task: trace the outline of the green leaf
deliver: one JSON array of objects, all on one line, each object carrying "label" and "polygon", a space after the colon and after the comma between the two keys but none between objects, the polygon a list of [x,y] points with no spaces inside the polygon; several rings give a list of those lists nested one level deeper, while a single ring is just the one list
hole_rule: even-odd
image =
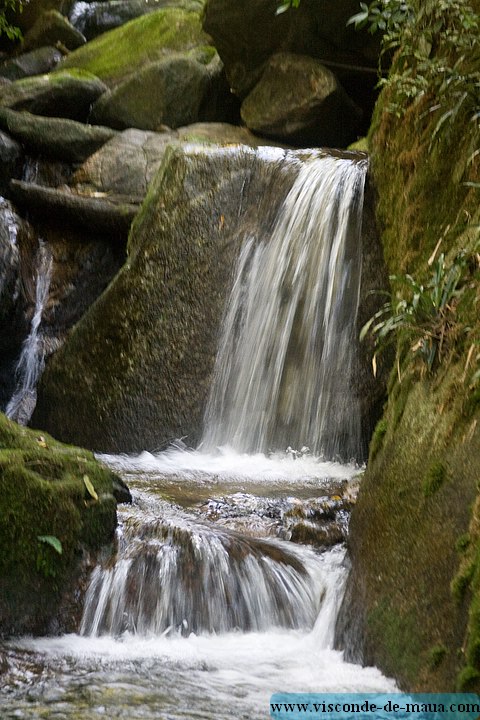
[{"label": "green leaf", "polygon": [[56,536],[48,535],[42,536],[37,536],[38,541],[47,544],[49,544],[60,556],[63,552],[62,543]]},{"label": "green leaf", "polygon": [[98,496],[95,490],[93,485],[88,476],[89,475],[84,475],[83,478],[84,483],[87,490],[91,497],[96,501],[98,501]]}]

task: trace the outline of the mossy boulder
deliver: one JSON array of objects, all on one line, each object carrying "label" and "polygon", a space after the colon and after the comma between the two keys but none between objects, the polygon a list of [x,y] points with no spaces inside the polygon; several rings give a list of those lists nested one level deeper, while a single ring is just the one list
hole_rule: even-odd
[{"label": "mossy boulder", "polygon": [[115,131],[109,128],[86,124],[63,118],[47,118],[26,112],[18,112],[5,108],[0,108],[0,128],[6,131],[24,145],[30,152],[74,163],[82,162],[96,151],[109,140],[116,135]]},{"label": "mossy boulder", "polygon": [[61,69],[80,69],[96,75],[111,88],[130,77],[134,76],[145,66],[165,58],[172,53],[185,52],[210,44],[210,39],[202,30],[198,12],[189,11],[179,8],[165,8],[140,17],[98,37],[72,53],[61,63]]},{"label": "mossy boulder", "polygon": [[220,76],[222,71],[221,63],[214,47],[192,54],[172,54],[165,58],[149,64],[132,77],[127,79],[105,94],[93,105],[91,121],[121,129],[132,127],[147,130],[156,130],[164,125],[174,128],[204,119],[207,110],[206,106],[213,85]]},{"label": "mossy boulder", "polygon": [[247,148],[190,147],[186,150],[170,147],[130,234],[128,260],[109,288],[77,325],[64,347],[56,354],[47,368],[40,388],[34,424],[58,430],[62,438],[82,437],[81,443],[88,447],[110,451],[135,451],[157,448],[169,440],[187,435],[190,445],[199,441],[203,414],[216,352],[217,335],[234,262],[244,236],[255,228],[271,226],[291,179],[283,166],[284,151],[276,150],[266,155]]},{"label": "mossy boulder", "polygon": [[201,12],[204,4],[204,0],[155,0],[154,4],[149,0],[101,0],[84,3],[78,3],[74,6],[70,16],[72,22],[85,36],[88,40],[120,26],[131,20],[164,7],[174,7]]},{"label": "mossy boulder", "polygon": [[4,85],[0,85],[0,107],[4,107],[19,111],[23,110],[36,114],[45,116],[64,117],[76,120],[85,121],[90,111],[90,107],[107,88],[98,78],[88,72],[76,70],[64,71],[26,78]]},{"label": "mossy boulder", "polygon": [[116,523],[116,488],[125,493],[123,483],[95,460],[91,454],[78,448],[63,446],[50,437],[18,426],[0,414],[0,542],[2,549],[0,560],[0,635],[23,632],[42,633],[63,628],[75,629],[70,623],[79,612],[72,604],[66,609],[66,598],[73,589],[80,573],[82,558],[112,542]]}]

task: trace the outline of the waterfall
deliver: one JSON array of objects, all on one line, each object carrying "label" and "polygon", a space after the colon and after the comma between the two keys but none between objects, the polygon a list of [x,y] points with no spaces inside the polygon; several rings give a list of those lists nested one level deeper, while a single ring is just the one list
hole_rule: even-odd
[{"label": "waterfall", "polygon": [[351,384],[356,352],[356,320],[359,297],[362,257],[360,237],[366,162],[328,156],[315,156],[306,160],[286,199],[270,239],[247,237],[239,256],[234,283],[224,316],[212,387],[206,411],[202,449],[210,451],[227,444],[242,453],[307,446],[316,454],[347,459],[358,457],[361,431],[358,406],[354,399]]},{"label": "waterfall", "polygon": [[123,527],[118,558],[113,568],[97,566],[93,573],[86,598],[81,633],[92,636],[107,634],[117,636],[127,631],[143,635],[158,635],[171,631],[189,633],[227,632],[231,630],[264,631],[276,627],[311,629],[316,620],[324,587],[319,576],[318,559],[293,547],[288,549],[280,543],[245,537],[236,532],[215,528],[185,520],[181,523],[155,519],[153,515],[146,521],[126,523]]},{"label": "waterfall", "polygon": [[25,425],[29,420],[34,410],[36,399],[36,386],[44,367],[44,351],[43,340],[40,329],[45,304],[48,298],[53,264],[52,257],[44,243],[40,241],[36,259],[35,305],[29,333],[23,345],[16,369],[17,386],[13,395],[7,406],[5,413],[7,417]]}]

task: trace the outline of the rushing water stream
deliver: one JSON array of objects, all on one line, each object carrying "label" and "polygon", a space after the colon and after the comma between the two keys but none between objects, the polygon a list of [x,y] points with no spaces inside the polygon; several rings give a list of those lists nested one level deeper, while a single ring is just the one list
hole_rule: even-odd
[{"label": "rushing water stream", "polygon": [[333,647],[334,629],[345,580],[344,543],[349,510],[357,483],[358,466],[319,459],[323,457],[356,457],[360,431],[357,406],[351,401],[355,325],[360,281],[360,231],[365,163],[318,156],[299,173],[269,241],[247,240],[241,250],[230,300],[227,304],[201,450],[174,447],[160,454],[144,453],[138,457],[102,456],[103,461],[121,473],[133,492],[133,505],[119,507],[118,554],[95,567],[86,596],[79,634],[53,638],[11,640],[5,647],[1,718],[91,720],[103,717],[160,720],[185,720],[189,718],[259,720],[268,717],[269,699],[274,692],[382,692],[395,688],[377,669],[349,665]]}]

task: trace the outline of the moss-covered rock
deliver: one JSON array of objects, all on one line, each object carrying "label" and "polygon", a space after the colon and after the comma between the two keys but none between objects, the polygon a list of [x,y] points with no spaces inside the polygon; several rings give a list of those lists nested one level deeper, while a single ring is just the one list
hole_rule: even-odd
[{"label": "moss-covered rock", "polygon": [[157,448],[169,440],[187,435],[190,445],[198,441],[216,350],[218,330],[235,258],[245,235],[271,225],[291,179],[283,168],[284,150],[263,156],[247,148],[191,147],[186,150],[170,147],[129,236],[129,259],[109,288],[75,328],[64,348],[57,353],[47,368],[41,387],[34,424],[58,430],[63,439],[76,437],[84,446],[110,451],[135,451]]},{"label": "moss-covered rock", "polygon": [[[427,91],[409,104],[401,94],[403,70],[408,84],[417,74],[411,67],[415,54],[399,55],[393,70],[395,81],[388,84],[377,106],[369,141],[378,196],[378,215],[382,228],[386,261],[392,274],[412,273],[421,283],[430,277],[434,255],[443,251],[448,259],[464,248],[471,256],[458,287],[463,291],[453,299],[449,324],[444,326],[441,361],[431,373],[400,334],[396,366],[391,378],[386,412],[372,439],[369,462],[352,518],[349,546],[353,564],[338,633],[349,657],[379,666],[384,672],[397,678],[403,689],[429,691],[480,690],[479,626],[478,619],[479,594],[477,497],[480,465],[478,362],[480,284],[478,262],[479,223],[478,196],[478,148],[480,140],[479,124],[468,118],[468,92],[456,114],[448,112],[448,95],[431,74]],[[478,60],[455,57],[455,46],[443,46],[456,22],[450,15],[450,24],[438,22],[423,73],[436,58],[478,71]],[[408,39],[422,41],[432,28],[422,29],[422,13],[411,31]]]},{"label": "moss-covered rock", "polygon": [[0,108],[0,128],[8,132],[32,152],[41,154],[47,157],[60,159],[66,162],[78,163],[83,161],[109,140],[116,135],[115,131],[109,128],[83,124],[75,121],[61,118],[46,118],[25,112],[18,112],[5,108]]},{"label": "moss-covered rock", "polygon": [[166,58],[170,53],[187,52],[197,47],[209,45],[209,37],[202,31],[198,12],[193,12],[177,8],[165,8],[135,19],[109,32],[105,33],[69,55],[61,64],[62,70],[75,68],[84,70],[99,76],[110,88],[134,75],[142,68],[149,64]]},{"label": "moss-covered rock", "polygon": [[[65,614],[65,597],[72,591],[81,569],[81,560],[89,553],[112,541],[116,522],[116,501],[114,495],[124,485],[111,472],[100,465],[91,454],[78,448],[64,446],[48,436],[16,425],[0,414],[0,543],[2,550],[0,558],[0,634],[32,632],[41,633],[62,627],[67,620]],[[75,614],[75,608],[70,607],[67,612]]]},{"label": "moss-covered rock", "polygon": [[164,125],[174,128],[204,119],[205,111],[205,102],[212,86],[221,73],[221,63],[215,49],[212,47],[193,54],[172,54],[168,57],[149,64],[133,76],[127,79],[105,94],[93,105],[91,121],[121,129],[132,127],[147,130],[156,130]]},{"label": "moss-covered rock", "polygon": [[9,58],[0,64],[0,76],[8,79],[12,81],[36,75],[48,73],[51,70],[59,63],[63,55],[57,48],[47,46]]},{"label": "moss-covered rock", "polygon": [[4,85],[0,85],[0,106],[16,110],[25,110],[34,114],[47,116],[62,117],[83,121],[87,119],[92,104],[107,88],[99,79],[90,73],[78,70],[72,70],[53,73],[26,78]]}]

